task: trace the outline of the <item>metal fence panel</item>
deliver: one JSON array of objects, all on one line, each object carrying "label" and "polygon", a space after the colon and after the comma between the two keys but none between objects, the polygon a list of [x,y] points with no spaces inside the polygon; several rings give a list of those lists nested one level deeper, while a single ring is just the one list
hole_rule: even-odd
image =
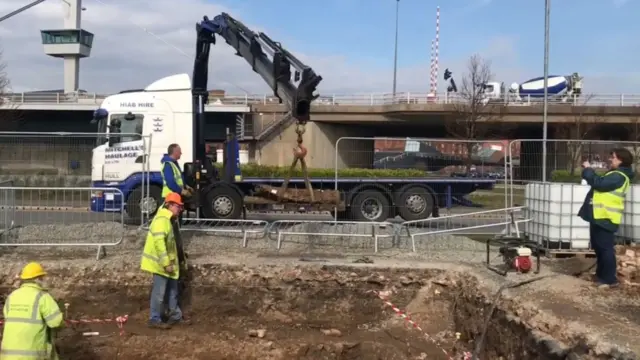
[{"label": "metal fence panel", "polygon": [[[488,237],[499,235],[509,235],[513,234],[520,235],[520,225],[532,220],[523,216],[524,207],[487,210],[465,214],[459,214],[436,218],[403,222],[400,234],[410,238],[412,251],[417,252],[418,246],[415,238],[428,237],[427,241],[419,244],[421,249],[432,251],[444,250],[451,251],[482,251],[486,248],[485,243],[469,239],[458,239],[461,241],[434,241],[436,235],[480,235]],[[494,215],[491,217],[482,215]]]},{"label": "metal fence panel", "polygon": [[[116,156],[124,154],[106,152],[102,164],[92,164],[93,149],[106,143],[110,134],[98,133],[81,133],[59,132],[54,133],[26,132],[0,132],[0,181],[12,181],[16,187],[40,188],[39,192],[33,191],[21,191],[16,193],[16,201],[23,206],[37,206],[39,211],[64,211],[81,207],[88,207],[92,200],[84,190],[92,185],[92,180],[121,182],[129,173],[138,172],[144,180],[140,185],[142,197],[141,202],[149,197],[149,172],[151,141],[151,136],[141,136],[137,134],[119,133],[120,137],[129,137],[142,144],[131,151],[125,150],[127,156],[134,156],[138,158],[135,163],[120,166],[123,158]],[[123,196],[115,202],[115,208],[97,210],[104,211],[119,211],[119,203],[125,200]],[[141,214],[129,214],[145,218],[144,206]],[[64,193],[55,193],[53,188],[58,189]],[[102,196],[96,190],[93,195]],[[75,193],[69,189],[75,189],[79,192]]]},{"label": "metal fence panel", "polygon": [[260,220],[236,220],[208,219],[184,218],[181,223],[180,231],[188,231],[201,233],[209,235],[229,237],[230,238],[242,238],[242,247],[247,247],[249,239],[255,240],[265,238],[268,230],[269,222]]},{"label": "metal fence panel", "polygon": [[[505,197],[510,206],[526,205],[534,220],[524,228],[532,240],[540,242],[542,247],[550,251],[587,251],[591,249],[589,239],[589,224],[576,216],[590,188],[588,185],[581,185],[582,163],[588,160],[593,169],[602,175],[609,169],[609,156],[612,149],[621,148],[629,150],[634,157],[634,168],[638,166],[640,151],[640,142],[573,139],[550,139],[545,142],[539,139],[521,139],[510,142],[506,172],[510,183],[505,189]],[[617,234],[620,242],[639,241],[640,239],[640,199],[640,187],[637,183],[640,179],[636,174],[633,185],[627,194],[623,221]],[[547,182],[542,182],[542,153],[543,146],[547,147],[546,171],[547,175]],[[586,134],[593,128],[574,124]]]},{"label": "metal fence panel", "polygon": [[[363,137],[342,137],[336,141],[334,157],[334,188],[338,189],[341,182],[347,181],[350,175],[356,176],[356,169],[361,169],[360,173],[366,174],[366,178],[373,180],[385,178],[391,178],[396,185],[391,192],[386,191],[385,195],[389,202],[393,204],[402,217],[406,219],[421,213],[426,207],[434,206],[418,196],[402,196],[403,191],[411,186],[425,187],[433,194],[439,208],[444,209],[447,214],[457,205],[465,207],[481,206],[485,208],[505,208],[504,192],[493,189],[495,182],[504,183],[506,154],[509,144],[509,140],[471,140],[419,138]],[[476,190],[475,184],[480,184],[479,191],[471,198],[466,195]],[[372,169],[377,171],[367,171],[363,169]]]},{"label": "metal fence panel", "polygon": [[51,246],[55,247],[70,246],[97,246],[100,253],[103,246],[114,246],[120,244],[125,237],[124,208],[118,213],[94,213],[89,211],[88,206],[84,206],[59,208],[58,211],[51,211],[51,206],[42,206],[38,199],[43,198],[46,202],[48,195],[61,199],[71,198],[81,200],[80,204],[88,204],[92,191],[102,191],[106,193],[114,194],[114,198],[122,194],[120,190],[111,188],[89,188],[71,187],[67,188],[45,187],[12,187],[8,189],[17,194],[15,204],[10,208],[15,212],[13,226],[0,234],[0,246]]},{"label": "metal fence panel", "polygon": [[15,219],[15,191],[13,188],[13,182],[9,180],[0,181],[0,234],[6,230],[10,229],[14,227]]},{"label": "metal fence panel", "polygon": [[[279,251],[285,243],[301,245],[311,251],[317,248],[328,247],[339,247],[353,249],[373,248],[374,252],[378,252],[381,246],[380,241],[385,239],[384,247],[393,247],[397,242],[398,231],[396,226],[389,222],[360,222],[338,221],[290,220],[279,220],[272,223],[268,229],[269,238],[276,241],[276,246]],[[340,239],[341,243],[335,242],[336,238]]]}]

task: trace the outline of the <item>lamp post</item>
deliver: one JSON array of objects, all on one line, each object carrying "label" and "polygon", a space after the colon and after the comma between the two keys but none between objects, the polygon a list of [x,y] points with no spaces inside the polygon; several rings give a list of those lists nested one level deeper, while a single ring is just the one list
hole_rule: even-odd
[{"label": "lamp post", "polygon": [[543,84],[544,88],[543,109],[543,119],[542,166],[542,181],[546,183],[547,177],[547,149],[548,127],[548,88],[549,66],[549,48],[550,8],[550,0],[545,0],[545,16],[544,60],[544,79]]},{"label": "lamp post", "polygon": [[392,93],[394,101],[395,99],[397,87],[397,72],[398,50],[398,44],[399,22],[399,4],[400,0],[396,0],[396,9],[395,30],[395,34],[394,57],[393,81]]}]

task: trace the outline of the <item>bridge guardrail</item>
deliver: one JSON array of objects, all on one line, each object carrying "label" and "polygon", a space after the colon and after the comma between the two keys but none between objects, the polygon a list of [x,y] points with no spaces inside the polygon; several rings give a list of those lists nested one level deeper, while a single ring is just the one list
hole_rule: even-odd
[{"label": "bridge guardrail", "polygon": [[[455,94],[439,94],[415,93],[405,92],[394,95],[386,93],[327,95],[320,96],[313,104],[317,106],[372,106],[402,104],[446,104],[465,103],[469,100]],[[9,106],[24,104],[94,104],[98,105],[109,95],[92,93],[73,93],[69,94],[55,93],[13,93],[3,95],[0,103],[4,103]],[[640,94],[593,94],[564,99],[550,98],[548,103],[556,105],[562,104],[570,105],[607,106],[640,106]],[[222,97],[212,96],[209,100],[209,106],[224,105],[276,105],[280,102],[275,96],[267,95],[244,94],[246,95],[226,95]],[[503,103],[508,106],[530,106],[542,103],[542,99],[525,96],[518,99],[496,99],[495,103]]]}]

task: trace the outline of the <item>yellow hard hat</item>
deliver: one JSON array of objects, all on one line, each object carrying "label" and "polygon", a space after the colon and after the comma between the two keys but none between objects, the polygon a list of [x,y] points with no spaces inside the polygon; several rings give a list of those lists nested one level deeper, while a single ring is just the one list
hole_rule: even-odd
[{"label": "yellow hard hat", "polygon": [[29,280],[46,275],[46,271],[44,269],[40,264],[35,262],[31,262],[26,265],[22,270],[20,277],[23,280]]}]

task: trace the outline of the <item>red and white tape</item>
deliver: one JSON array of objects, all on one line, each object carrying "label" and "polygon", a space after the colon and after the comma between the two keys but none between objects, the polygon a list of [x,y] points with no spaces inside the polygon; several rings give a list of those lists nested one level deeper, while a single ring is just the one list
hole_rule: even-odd
[{"label": "red and white tape", "polygon": [[[438,347],[450,360],[455,360],[444,348],[437,340],[432,337],[427,333],[413,320],[411,318],[409,314],[403,311],[392,303],[389,300],[387,296],[381,292],[375,291],[370,291],[382,300],[384,304],[392,309],[396,314],[402,318],[415,329],[423,333],[427,340],[428,340]],[[471,353],[467,352],[464,352],[463,357],[464,360],[471,360]]]}]

